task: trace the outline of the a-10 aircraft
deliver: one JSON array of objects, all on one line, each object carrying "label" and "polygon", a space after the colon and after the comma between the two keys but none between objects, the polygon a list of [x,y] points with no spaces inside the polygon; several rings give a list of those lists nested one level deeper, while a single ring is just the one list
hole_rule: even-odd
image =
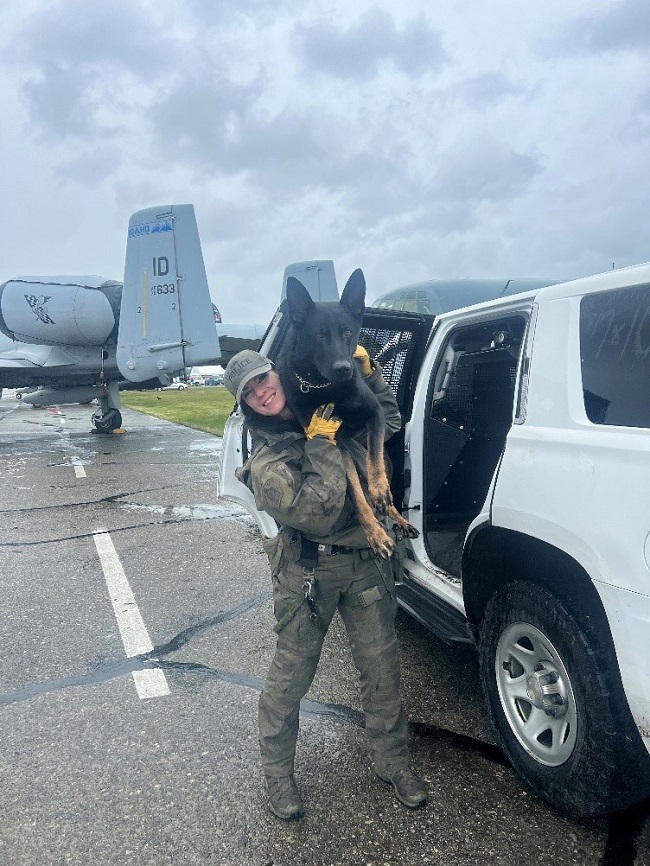
[{"label": "a-10 aircraft", "polygon": [[98,432],[108,433],[121,427],[120,382],[135,383],[151,387],[166,385],[187,367],[217,362],[221,355],[193,205],[173,205],[145,209],[133,214],[129,222],[123,283],[97,276],[48,276],[15,278],[0,285],[0,370],[0,388],[37,388],[33,393],[23,395],[24,401],[39,405],[99,400],[91,421]]}]

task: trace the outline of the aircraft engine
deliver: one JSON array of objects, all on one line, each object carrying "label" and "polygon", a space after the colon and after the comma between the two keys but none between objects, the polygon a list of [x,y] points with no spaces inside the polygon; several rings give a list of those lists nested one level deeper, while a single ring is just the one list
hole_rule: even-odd
[{"label": "aircraft engine", "polygon": [[49,345],[84,346],[100,346],[116,340],[122,284],[99,276],[67,277],[47,277],[19,277],[0,285],[0,330],[8,336],[20,342]]}]

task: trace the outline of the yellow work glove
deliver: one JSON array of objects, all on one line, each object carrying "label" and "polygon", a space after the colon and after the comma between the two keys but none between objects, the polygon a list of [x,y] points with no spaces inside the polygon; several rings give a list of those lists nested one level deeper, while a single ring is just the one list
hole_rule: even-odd
[{"label": "yellow work glove", "polygon": [[305,435],[308,440],[318,437],[326,438],[332,443],[336,445],[335,437],[342,423],[341,419],[333,415],[335,406],[332,402],[328,404],[319,406],[313,414],[309,425],[305,430]]},{"label": "yellow work glove", "polygon": [[369,354],[363,346],[357,345],[355,352],[353,354],[353,358],[361,362],[362,371],[365,378],[372,374],[373,370]]}]

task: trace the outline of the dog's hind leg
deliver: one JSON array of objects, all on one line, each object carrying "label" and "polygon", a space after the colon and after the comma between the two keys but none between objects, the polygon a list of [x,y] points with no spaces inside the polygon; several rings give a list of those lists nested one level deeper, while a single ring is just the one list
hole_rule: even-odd
[{"label": "dog's hind leg", "polygon": [[420,534],[418,530],[401,515],[393,505],[391,505],[388,510],[388,517],[396,524],[401,527],[407,537],[412,538],[417,538]]},{"label": "dog's hind leg", "polygon": [[388,514],[389,508],[393,506],[393,501],[386,470],[384,455],[384,444],[383,435],[371,426],[368,430],[367,441],[366,466],[368,481],[368,491],[369,497],[375,509],[382,515]]},{"label": "dog's hind leg", "polygon": [[366,499],[357,470],[351,457],[344,447],[340,448],[345,466],[349,493],[354,503],[361,526],[364,530],[370,546],[373,551],[384,558],[388,558],[392,555],[394,548],[394,543],[377,519]]},{"label": "dog's hind leg", "polygon": [[402,528],[406,536],[410,538],[415,538],[419,536],[419,531],[408,522],[397,510],[394,505],[385,466],[383,438],[375,435],[372,426],[368,431],[368,446],[366,458],[369,496],[375,507],[381,514],[385,514],[395,523]]}]

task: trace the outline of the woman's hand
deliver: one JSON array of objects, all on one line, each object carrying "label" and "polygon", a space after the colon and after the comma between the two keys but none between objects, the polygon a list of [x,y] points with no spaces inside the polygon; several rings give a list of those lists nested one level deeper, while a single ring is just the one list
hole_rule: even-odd
[{"label": "woman's hand", "polygon": [[334,415],[335,406],[334,402],[318,407],[313,414],[309,425],[305,430],[305,435],[308,440],[318,437],[328,439],[332,444],[336,445],[336,435],[342,423],[341,419]]},{"label": "woman's hand", "polygon": [[361,365],[363,375],[366,377],[371,376],[373,369],[370,357],[366,349],[358,344],[353,354],[353,358],[359,361]]}]

